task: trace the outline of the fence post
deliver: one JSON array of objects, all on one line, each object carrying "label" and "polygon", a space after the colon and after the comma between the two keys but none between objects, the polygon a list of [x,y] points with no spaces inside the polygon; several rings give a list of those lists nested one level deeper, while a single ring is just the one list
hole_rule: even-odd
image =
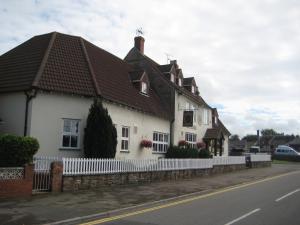
[{"label": "fence post", "polygon": [[63,163],[61,162],[52,162],[51,165],[51,191],[54,192],[60,192],[62,191],[62,187],[63,171]]}]

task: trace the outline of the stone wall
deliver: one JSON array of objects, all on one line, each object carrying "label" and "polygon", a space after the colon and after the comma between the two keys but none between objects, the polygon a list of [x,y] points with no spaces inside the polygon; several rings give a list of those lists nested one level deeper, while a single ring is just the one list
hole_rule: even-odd
[{"label": "stone wall", "polygon": [[74,191],[81,190],[94,189],[99,188],[105,186],[122,185],[127,184],[134,184],[147,183],[159,181],[169,181],[174,180],[189,179],[197,177],[201,177],[235,171],[239,170],[246,169],[246,165],[228,165],[224,166],[215,166],[211,169],[193,169],[185,170],[163,171],[141,172],[121,173],[113,174],[91,175],[65,176],[63,176],[63,191]]},{"label": "stone wall", "polygon": [[272,163],[272,161],[268,161],[270,162],[251,162],[252,166],[252,168],[257,168],[266,167],[270,167]]}]

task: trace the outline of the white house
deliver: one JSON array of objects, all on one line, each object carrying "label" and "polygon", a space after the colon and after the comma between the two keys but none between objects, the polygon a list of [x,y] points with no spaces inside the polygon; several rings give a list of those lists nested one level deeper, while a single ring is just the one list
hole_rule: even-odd
[{"label": "white house", "polygon": [[[32,136],[39,140],[40,149],[36,155],[79,157],[83,155],[83,136],[86,120],[90,106],[95,97],[101,97],[117,129],[118,141],[116,158],[154,158],[163,157],[170,144],[177,145],[180,140],[184,140],[196,146],[197,142],[205,142],[215,155],[228,155],[228,138],[230,134],[218,118],[216,110],[211,108],[200,96],[194,78],[184,78],[182,72],[175,61],[165,65],[159,65],[144,54],[144,39],[140,37],[135,37],[135,45],[123,60],[79,37],[54,32],[47,34],[36,36],[4,54],[0,58],[0,117],[2,121],[0,125],[0,134],[9,133]],[[150,149],[141,148],[140,144],[142,140],[151,140],[154,146]],[[192,116],[192,121],[183,121]]]}]

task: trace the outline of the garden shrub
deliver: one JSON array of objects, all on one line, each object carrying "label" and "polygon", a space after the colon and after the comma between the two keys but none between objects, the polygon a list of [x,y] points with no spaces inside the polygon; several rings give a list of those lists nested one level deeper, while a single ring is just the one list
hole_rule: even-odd
[{"label": "garden shrub", "polygon": [[198,150],[193,148],[183,148],[176,146],[170,146],[166,154],[166,158],[198,158]]},{"label": "garden shrub", "polygon": [[38,140],[32,137],[25,137],[13,135],[9,135],[7,134],[5,135],[0,135],[0,167],[11,167],[22,166],[28,163],[32,163],[33,159],[33,155],[37,152],[39,148],[39,145]]},{"label": "garden shrub", "polygon": [[199,158],[211,158],[212,156],[209,150],[207,149],[201,149],[199,152],[199,156],[198,154]]}]

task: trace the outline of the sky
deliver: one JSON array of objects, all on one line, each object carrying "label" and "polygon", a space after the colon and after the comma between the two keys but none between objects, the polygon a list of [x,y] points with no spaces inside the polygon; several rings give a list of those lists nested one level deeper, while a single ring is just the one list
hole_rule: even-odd
[{"label": "sky", "polygon": [[210,105],[218,108],[220,118],[232,134],[243,136],[247,134],[255,134],[257,129],[272,128],[279,132],[300,134],[300,0],[187,0],[183,1],[167,0],[153,0],[147,1],[137,0],[66,0],[36,1],[24,0],[0,0],[0,55],[34,36],[55,31],[82,37],[117,56],[123,59],[132,47],[136,29],[142,27],[145,40],[145,54],[161,64],[166,64],[168,59],[176,59],[185,77],[194,76],[198,85],[200,94],[206,101]]}]

